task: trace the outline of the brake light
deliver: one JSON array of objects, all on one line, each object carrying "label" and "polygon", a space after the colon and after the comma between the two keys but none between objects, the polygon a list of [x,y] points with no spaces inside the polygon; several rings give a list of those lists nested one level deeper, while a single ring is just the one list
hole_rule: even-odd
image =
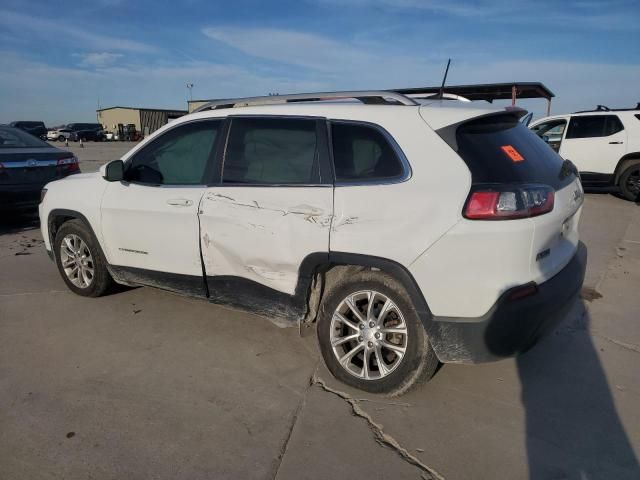
[{"label": "brake light", "polygon": [[464,218],[479,220],[501,220],[525,218],[541,215],[552,211],[554,206],[554,190],[546,185],[528,185],[510,186],[502,186],[488,187],[480,186],[471,192],[464,210]]},{"label": "brake light", "polygon": [[79,163],[77,157],[73,156],[65,157],[57,160],[56,170],[60,174],[68,174],[75,173],[80,171],[79,167]]}]

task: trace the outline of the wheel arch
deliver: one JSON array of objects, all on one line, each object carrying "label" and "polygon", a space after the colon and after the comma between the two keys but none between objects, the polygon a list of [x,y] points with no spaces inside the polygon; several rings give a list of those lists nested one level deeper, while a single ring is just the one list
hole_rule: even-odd
[{"label": "wheel arch", "polygon": [[347,252],[313,253],[304,259],[300,268],[299,279],[296,290],[296,294],[304,298],[308,306],[306,321],[310,322],[314,320],[319,308],[327,284],[331,282],[331,273],[342,267],[347,268],[366,268],[379,270],[390,275],[402,284],[407,292],[414,307],[427,331],[432,324],[432,315],[426,300],[413,276],[406,267],[396,261],[381,257]]},{"label": "wheel arch", "polygon": [[64,209],[52,209],[49,213],[47,219],[47,227],[50,245],[51,245],[53,258],[55,261],[56,255],[55,248],[53,247],[56,234],[60,227],[65,223],[71,220],[80,220],[89,229],[100,249],[103,256],[105,259],[104,251],[96,234],[91,224],[84,214],[74,210]]},{"label": "wheel arch", "polygon": [[618,185],[619,179],[626,167],[633,164],[640,163],[640,151],[629,153],[620,158],[618,162],[614,171],[614,185]]}]

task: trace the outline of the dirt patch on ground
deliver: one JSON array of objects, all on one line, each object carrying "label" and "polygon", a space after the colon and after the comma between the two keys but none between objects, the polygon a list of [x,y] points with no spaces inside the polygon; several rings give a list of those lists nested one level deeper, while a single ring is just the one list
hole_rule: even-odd
[{"label": "dirt patch on ground", "polygon": [[599,299],[603,297],[595,288],[589,287],[583,287],[580,294],[580,297],[584,300],[588,302],[591,302],[595,300]]}]

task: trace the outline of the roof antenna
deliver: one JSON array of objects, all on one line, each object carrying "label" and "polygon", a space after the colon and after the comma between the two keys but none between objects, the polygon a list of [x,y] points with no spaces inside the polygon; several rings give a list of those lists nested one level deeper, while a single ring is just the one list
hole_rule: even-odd
[{"label": "roof antenna", "polygon": [[451,61],[449,57],[447,64],[445,72],[440,89],[438,94],[436,98],[441,99],[445,98],[444,97],[444,88],[448,73],[449,68]]}]

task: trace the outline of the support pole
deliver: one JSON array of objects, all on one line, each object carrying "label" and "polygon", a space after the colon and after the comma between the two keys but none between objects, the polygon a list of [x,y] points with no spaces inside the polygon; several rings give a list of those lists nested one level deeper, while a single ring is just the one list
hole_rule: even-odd
[{"label": "support pole", "polygon": [[513,85],[512,88],[512,106],[515,106],[516,104],[516,102],[517,90],[515,85]]},{"label": "support pole", "polygon": [[547,101],[547,109],[546,116],[550,116],[551,108],[551,98],[548,98]]}]

